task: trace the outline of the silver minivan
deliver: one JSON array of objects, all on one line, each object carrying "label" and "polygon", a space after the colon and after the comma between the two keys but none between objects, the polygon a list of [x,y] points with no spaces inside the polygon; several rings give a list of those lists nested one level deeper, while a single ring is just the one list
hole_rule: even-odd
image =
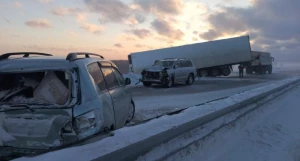
[{"label": "silver minivan", "polygon": [[10,147],[24,149],[24,148],[37,149],[47,149],[64,145],[75,142],[102,132],[113,130],[123,127],[134,118],[135,107],[132,95],[127,86],[130,82],[129,78],[124,79],[115,64],[110,61],[106,60],[100,55],[89,53],[71,53],[65,58],[58,58],[49,54],[28,52],[23,52],[19,53],[7,53],[0,56],[0,148]]}]

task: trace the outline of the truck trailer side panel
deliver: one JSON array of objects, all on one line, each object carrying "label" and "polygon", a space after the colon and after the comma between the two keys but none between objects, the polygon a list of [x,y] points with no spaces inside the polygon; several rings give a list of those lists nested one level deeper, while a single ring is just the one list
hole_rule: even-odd
[{"label": "truck trailer side panel", "polygon": [[174,47],[160,49],[148,51],[133,53],[129,55],[130,69],[131,67],[132,72],[136,73],[140,73],[145,67],[153,65],[156,60],[168,58],[190,58],[195,65],[197,69],[201,69],[206,68],[217,66],[228,65],[241,64],[239,63],[251,61],[251,49],[249,41],[249,36],[241,36],[243,37],[238,37],[227,39],[206,42]]}]

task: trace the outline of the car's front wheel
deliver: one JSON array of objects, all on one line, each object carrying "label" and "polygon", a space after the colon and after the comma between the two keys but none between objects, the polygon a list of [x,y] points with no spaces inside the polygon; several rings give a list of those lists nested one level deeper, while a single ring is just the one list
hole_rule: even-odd
[{"label": "car's front wheel", "polygon": [[164,87],[169,88],[173,86],[174,80],[173,82],[173,77],[169,78],[164,84],[163,83]]},{"label": "car's front wheel", "polygon": [[126,123],[130,123],[133,119],[135,114],[135,105],[133,101],[131,101],[130,106],[128,112],[128,118],[126,122]]}]

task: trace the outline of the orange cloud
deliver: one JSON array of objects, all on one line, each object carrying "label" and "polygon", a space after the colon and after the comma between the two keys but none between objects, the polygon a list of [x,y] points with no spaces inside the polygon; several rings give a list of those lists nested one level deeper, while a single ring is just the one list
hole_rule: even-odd
[{"label": "orange cloud", "polygon": [[30,27],[37,28],[52,28],[52,26],[48,20],[46,19],[36,19],[34,20],[30,20],[25,22],[25,26],[26,25]]},{"label": "orange cloud", "polygon": [[15,3],[14,1],[14,6],[17,8],[22,8],[22,4],[21,3],[16,1]]},{"label": "orange cloud", "polygon": [[93,24],[85,23],[81,25],[81,29],[82,28],[91,33],[97,34],[101,33],[104,29],[104,27],[102,26],[97,25]]},{"label": "orange cloud", "polygon": [[77,37],[77,33],[73,32],[69,32],[70,35],[74,37]]},{"label": "orange cloud", "polygon": [[151,31],[147,29],[135,29],[127,31],[133,34],[141,39],[145,38],[151,35]]},{"label": "orange cloud", "polygon": [[72,8],[58,7],[59,8],[55,8],[52,10],[52,14],[59,16],[73,15],[77,15],[77,14],[82,12],[80,8]]},{"label": "orange cloud", "polygon": [[52,0],[37,0],[41,3],[48,3],[52,2]]}]

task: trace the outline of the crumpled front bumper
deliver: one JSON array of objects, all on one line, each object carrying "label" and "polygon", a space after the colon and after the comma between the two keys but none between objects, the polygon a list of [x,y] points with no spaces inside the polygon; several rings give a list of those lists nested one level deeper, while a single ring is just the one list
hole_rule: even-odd
[{"label": "crumpled front bumper", "polygon": [[169,76],[163,76],[165,77],[161,77],[158,79],[149,78],[143,77],[142,78],[141,82],[146,82],[159,84],[163,84],[168,82],[169,78]]}]

